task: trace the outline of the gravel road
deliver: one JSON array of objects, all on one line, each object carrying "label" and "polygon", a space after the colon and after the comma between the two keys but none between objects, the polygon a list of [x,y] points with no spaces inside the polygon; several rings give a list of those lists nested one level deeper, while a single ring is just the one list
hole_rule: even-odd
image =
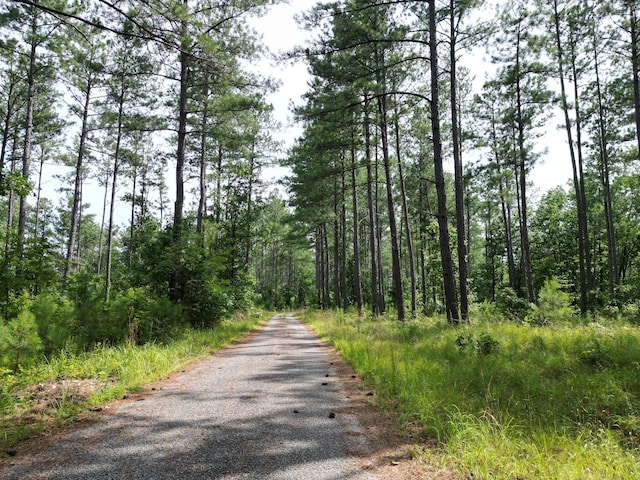
[{"label": "gravel road", "polygon": [[14,464],[0,470],[0,479],[188,479],[332,479],[368,480],[376,477],[358,467],[356,455],[368,453],[369,446],[355,418],[348,413],[349,403],[331,365],[326,346],[290,314],[271,317],[264,329],[247,341],[224,350],[210,357],[142,400],[125,404],[92,426],[74,431],[40,453],[16,459]]}]

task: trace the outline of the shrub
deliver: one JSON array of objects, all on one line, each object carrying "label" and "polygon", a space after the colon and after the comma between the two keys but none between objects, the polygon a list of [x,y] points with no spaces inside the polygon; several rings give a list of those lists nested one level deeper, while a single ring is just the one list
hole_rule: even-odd
[{"label": "shrub", "polygon": [[34,314],[29,311],[29,304],[27,303],[14,319],[10,320],[6,325],[0,325],[0,367],[4,367],[16,370],[20,367],[32,365],[42,350],[42,343],[40,339]]},{"label": "shrub", "polygon": [[476,339],[472,334],[463,335],[465,334],[459,334],[455,341],[456,344],[461,351],[465,350],[468,347],[473,349],[479,356],[485,356],[497,352],[500,346],[500,342],[496,340],[489,333],[485,332],[480,334]]},{"label": "shrub", "polygon": [[531,305],[531,312],[526,316],[525,321],[534,325],[547,325],[555,321],[564,321],[568,320],[573,316],[575,312],[570,300],[569,296],[566,292],[562,291],[560,283],[556,278],[551,278],[546,281],[539,294],[538,305]]},{"label": "shrub", "polygon": [[519,297],[513,289],[509,287],[503,287],[498,293],[496,300],[496,305],[499,311],[503,314],[506,319],[518,321],[523,321],[531,309],[529,302],[525,299]]},{"label": "shrub", "polygon": [[43,348],[45,356],[73,345],[73,339],[77,332],[77,324],[74,318],[74,310],[72,302],[67,298],[63,296],[48,293],[39,295],[34,299],[31,308],[32,313],[34,314],[38,329],[38,333],[43,343]]}]

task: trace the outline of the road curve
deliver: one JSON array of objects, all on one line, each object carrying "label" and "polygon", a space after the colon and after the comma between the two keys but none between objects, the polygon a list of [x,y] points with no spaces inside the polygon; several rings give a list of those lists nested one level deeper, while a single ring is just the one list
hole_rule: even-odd
[{"label": "road curve", "polygon": [[272,317],[264,329],[247,341],[224,350],[210,357],[142,401],[127,403],[92,426],[74,431],[37,455],[16,458],[15,463],[0,470],[0,479],[115,479],[296,479],[331,480],[346,479],[367,480],[377,478],[358,467],[355,454],[368,452],[367,441],[361,433],[356,419],[348,414],[349,402],[335,377],[325,345],[288,313]]}]

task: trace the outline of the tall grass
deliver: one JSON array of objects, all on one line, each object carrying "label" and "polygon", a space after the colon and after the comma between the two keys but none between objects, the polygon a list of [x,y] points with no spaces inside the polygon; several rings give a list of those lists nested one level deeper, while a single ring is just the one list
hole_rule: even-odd
[{"label": "tall grass", "polygon": [[[266,321],[269,315],[261,312],[249,314],[222,321],[212,329],[196,330],[186,328],[179,332],[173,340],[160,344],[147,344],[140,346],[125,344],[114,346],[100,345],[90,352],[78,354],[63,351],[49,359],[44,358],[34,366],[15,372],[0,369],[0,457],[4,450],[11,449],[14,444],[42,429],[53,421],[68,421],[82,411],[140,390],[146,385],[182,368],[243,337]],[[90,397],[79,403],[67,397],[63,391],[45,411],[36,411],[32,396],[26,393],[35,385],[72,380],[92,380],[96,387]]]},{"label": "tall grass", "polygon": [[384,407],[396,412],[401,422],[419,430],[428,439],[437,441],[443,454],[436,457],[474,478],[499,479],[531,478],[630,479],[640,478],[640,328],[628,325],[560,325],[539,327],[503,322],[477,322],[456,327],[447,326],[443,320],[421,319],[400,324],[389,319],[359,318],[347,315],[338,322],[332,313],[308,312],[305,318],[323,338],[331,342],[376,390],[377,401]]}]

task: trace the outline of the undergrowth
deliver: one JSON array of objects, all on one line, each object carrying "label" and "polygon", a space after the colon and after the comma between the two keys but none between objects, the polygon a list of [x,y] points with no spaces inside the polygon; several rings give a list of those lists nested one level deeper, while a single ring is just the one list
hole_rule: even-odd
[{"label": "undergrowth", "polygon": [[[162,378],[186,366],[243,337],[264,322],[269,316],[261,312],[254,312],[219,322],[214,328],[198,330],[187,328],[175,333],[174,338],[161,344],[148,343],[140,346],[129,343],[115,346],[99,345],[90,352],[77,354],[64,351],[50,358],[45,358],[31,367],[14,371],[0,368],[0,457],[6,452],[10,452],[16,443],[43,430],[52,424],[68,423],[81,413],[110,401],[126,397],[129,393],[139,391],[146,385]],[[69,383],[82,381],[91,387],[90,393],[85,397],[70,389]],[[49,395],[45,406],[37,405],[37,392],[45,390],[45,386],[58,393]]]},{"label": "undergrowth", "polygon": [[436,454],[427,449],[424,454],[452,465],[465,476],[488,479],[640,479],[640,328],[621,324],[601,324],[577,325],[566,322],[545,326],[507,322],[472,321],[471,325],[449,326],[442,320],[424,318],[399,324],[391,319],[358,318],[355,314],[337,316],[330,312],[308,311],[304,317],[322,337],[333,344],[376,390],[377,400],[381,406],[395,412],[403,423],[440,446]]}]

